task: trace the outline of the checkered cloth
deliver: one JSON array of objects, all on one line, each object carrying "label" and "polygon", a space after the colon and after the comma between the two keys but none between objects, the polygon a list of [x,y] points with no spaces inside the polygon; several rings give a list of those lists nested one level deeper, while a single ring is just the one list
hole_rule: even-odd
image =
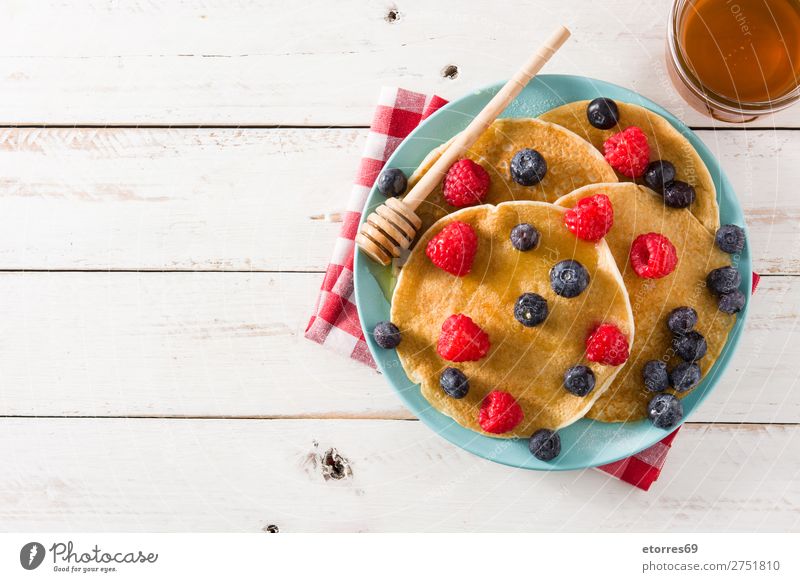
[{"label": "checkered cloth", "polygon": [[306,337],[374,368],[376,365],[366,344],[354,301],[353,267],[355,238],[362,211],[369,193],[384,164],[402,141],[420,122],[447,102],[437,96],[428,96],[398,88],[384,87],[381,92],[352,191],[346,208],[342,215],[342,226],[335,245],[332,258],[325,275],[313,314],[305,332]]},{"label": "checkered cloth", "polygon": [[[353,297],[354,288],[353,279],[354,241],[367,196],[386,161],[406,136],[423,120],[446,103],[442,98],[413,92],[398,88],[382,88],[354,185],[346,208],[342,215],[342,226],[335,245],[332,258],[325,275],[313,314],[306,329],[305,337],[372,367],[377,367],[366,344]],[[631,457],[597,468],[646,491],[659,476],[672,442],[678,429],[655,445]],[[754,274],[753,291],[758,282],[758,275]]]}]

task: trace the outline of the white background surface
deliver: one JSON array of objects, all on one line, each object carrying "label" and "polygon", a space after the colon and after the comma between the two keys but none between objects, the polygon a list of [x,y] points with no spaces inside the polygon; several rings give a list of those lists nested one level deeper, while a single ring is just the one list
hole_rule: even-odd
[{"label": "white background surface", "polygon": [[[549,2],[517,0],[493,3],[352,0],[294,3],[249,0],[3,1],[0,8],[0,273],[0,530],[261,531],[274,523],[283,531],[797,530],[800,513],[800,397],[798,393],[800,266],[800,107],[744,127],[723,126],[686,108],[667,82],[662,62],[668,1]],[[411,417],[376,373],[301,338],[339,226],[320,217],[344,207],[380,84],[394,84],[451,98],[508,75],[552,26],[561,21],[572,29],[573,37],[546,70],[592,76],[630,87],[667,107],[693,126],[726,168],[746,211],[755,268],[764,275],[737,358],[718,388],[678,436],[660,481],[647,494],[595,471],[553,474],[516,471],[472,457],[435,436]],[[348,462],[343,479],[325,479],[324,453],[334,447]],[[448,64],[460,70],[455,80],[441,76]]]}]

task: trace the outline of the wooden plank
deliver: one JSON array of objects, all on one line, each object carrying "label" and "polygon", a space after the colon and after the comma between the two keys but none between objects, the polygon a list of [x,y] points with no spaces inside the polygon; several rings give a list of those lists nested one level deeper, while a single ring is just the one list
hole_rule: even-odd
[{"label": "wooden plank", "polygon": [[323,270],[329,260],[340,224],[323,221],[324,213],[342,210],[350,190],[365,132],[350,130],[120,130],[31,129],[0,131],[0,144],[5,145],[0,161],[0,190],[5,206],[0,221],[0,264],[3,268],[88,269],[130,268],[134,269],[289,270]]},{"label": "wooden plank", "polygon": [[[0,288],[0,415],[286,417],[337,418],[412,418],[380,375],[368,368],[302,338],[321,278],[320,274],[164,273],[1,273]],[[794,363],[800,359],[798,336],[800,277],[767,277],[752,304],[752,316],[735,361],[710,399],[698,410],[693,420],[715,422],[800,422],[800,401],[795,397],[798,379]]]},{"label": "wooden plank", "polygon": [[[0,523],[9,531],[202,531],[259,532],[274,524],[283,532],[406,531],[788,531],[795,529],[800,513],[798,426],[687,425],[677,438],[660,479],[646,493],[596,471],[549,473],[516,470],[474,457],[435,435],[419,422],[398,421],[42,419],[8,419],[0,422]],[[341,455],[338,466],[326,464],[323,456],[332,447]]]},{"label": "wooden plank", "polygon": [[[521,0],[506,1],[500,11],[491,2],[466,6],[457,0],[384,2],[353,0],[305,2],[295,10],[278,0],[223,2],[172,0],[146,2],[50,0],[39,2],[4,2],[0,8],[0,20],[9,24],[0,40],[0,92],[3,96],[2,124],[212,124],[245,125],[282,124],[303,125],[368,124],[380,85],[397,85],[454,98],[508,76],[556,24],[564,23],[574,31],[574,36],[546,69],[551,73],[570,73],[605,79],[643,93],[697,126],[721,125],[687,107],[672,88],[663,66],[667,16],[671,0],[640,3],[634,6],[626,0],[611,0],[588,7],[582,0],[566,0],[543,7]],[[761,126],[800,126],[798,108],[758,122]],[[446,76],[443,71],[454,64],[458,74]],[[31,42],[32,32],[48,42]]]},{"label": "wooden plank", "polygon": [[349,416],[390,418],[409,416],[374,370],[324,349],[302,337],[321,281],[321,274],[266,274],[58,273],[0,274],[0,329],[5,331],[4,347],[0,352],[0,367],[4,380],[0,386],[1,415],[156,416]]},{"label": "wooden plank", "polygon": [[[324,214],[344,210],[366,133],[357,129],[206,130],[202,129],[0,129],[0,192],[4,210],[0,217],[0,269],[264,270],[325,270],[340,224],[324,220]],[[793,185],[800,183],[800,132],[755,130],[746,132],[699,132],[730,176],[747,213],[756,268],[763,273],[800,273],[800,237],[796,225],[800,217],[800,202]]]}]

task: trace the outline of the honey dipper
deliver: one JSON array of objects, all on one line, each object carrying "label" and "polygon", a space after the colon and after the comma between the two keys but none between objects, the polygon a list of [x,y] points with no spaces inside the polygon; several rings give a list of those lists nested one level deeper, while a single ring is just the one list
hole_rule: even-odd
[{"label": "honey dipper", "polygon": [[398,258],[403,250],[408,249],[416,237],[422,223],[415,211],[442,179],[451,165],[461,157],[477,140],[488,127],[516,97],[527,84],[570,36],[570,31],[561,25],[486,105],[462,132],[458,134],[450,145],[403,199],[391,197],[367,217],[355,239],[357,245],[366,255],[383,265],[388,265],[393,258]]}]

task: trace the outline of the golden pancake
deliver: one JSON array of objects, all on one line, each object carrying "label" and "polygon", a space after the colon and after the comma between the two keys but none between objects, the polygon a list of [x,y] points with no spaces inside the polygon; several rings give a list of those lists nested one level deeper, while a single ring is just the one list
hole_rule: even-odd
[{"label": "golden pancake", "polygon": [[[540,119],[561,125],[592,143],[602,153],[604,143],[610,136],[631,126],[638,126],[647,136],[650,147],[650,160],[668,160],[676,167],[676,179],[692,184],[696,192],[696,199],[689,208],[701,223],[713,233],[719,228],[719,211],[716,198],[716,191],[711,175],[697,152],[683,135],[661,116],[643,107],[627,103],[616,101],[620,116],[618,125],[610,129],[604,130],[596,128],[589,123],[586,112],[589,100],[570,103],[541,114]],[[632,180],[619,174],[618,179],[623,182]]]},{"label": "golden pancake", "polygon": [[[628,362],[607,390],[599,398],[586,416],[606,422],[618,422],[645,418],[647,402],[655,395],[645,389],[641,371],[647,361],[660,359],[666,362],[669,370],[680,361],[671,346],[672,334],[665,323],[671,310],[680,306],[690,306],[698,312],[699,321],[695,329],[705,337],[708,345],[707,353],[698,363],[704,377],[719,356],[724,347],[736,317],[717,310],[717,299],[706,286],[706,276],[711,270],[731,264],[731,258],[716,247],[713,235],[686,209],[667,208],[659,195],[645,187],[630,183],[610,183],[586,186],[558,200],[556,204],[572,209],[581,198],[601,193],[608,196],[614,208],[614,225],[605,237],[622,275],[629,295],[635,322],[636,336]],[[677,249],[678,265],[672,273],[660,279],[646,279],[638,276],[629,264],[629,255],[632,242],[637,236],[652,232],[660,233],[669,239]],[[679,398],[687,394],[674,393]]]},{"label": "golden pancake", "polygon": [[[586,337],[599,322],[614,323],[633,342],[633,315],[622,279],[606,242],[594,244],[577,239],[563,224],[564,209],[545,202],[509,202],[496,206],[484,205],[463,209],[444,218],[423,234],[402,270],[392,299],[391,318],[404,335],[397,352],[409,379],[420,384],[423,396],[438,410],[470,429],[481,433],[477,413],[485,396],[494,389],[512,393],[522,408],[525,419],[512,431],[498,437],[529,437],[536,428],[558,429],[582,417],[608,386],[621,367],[607,366],[587,361],[584,354]],[[435,266],[425,253],[428,241],[454,220],[470,224],[478,235],[478,247],[470,274],[459,278]],[[488,334],[491,344],[488,354],[478,361],[451,363],[438,355],[436,347],[443,322],[454,313],[467,315]],[[571,258],[581,263],[591,275],[589,285],[579,296],[569,299],[559,296],[551,289],[549,271],[557,262]],[[521,293],[534,292],[545,298],[550,312],[546,320],[536,327],[525,327],[514,318],[514,306]],[[562,386],[565,371],[578,363],[590,367],[596,377],[595,389],[583,398],[573,395]],[[447,367],[456,367],[468,376],[470,391],[462,400],[446,396],[439,384],[440,373]],[[521,253],[510,243],[510,230],[519,223],[530,223],[538,229],[541,237],[537,248]]]},{"label": "golden pancake", "polygon": [[[490,175],[490,187],[484,203],[495,205],[505,201],[528,200],[551,202],[577,188],[591,183],[617,181],[614,171],[592,145],[563,127],[532,118],[507,118],[494,121],[470,149],[465,156],[480,164]],[[510,161],[517,152],[524,148],[533,148],[543,156],[547,164],[547,173],[539,184],[527,187],[518,184],[510,178],[509,169]],[[416,210],[423,223],[420,232],[424,232],[436,221],[457,209],[444,200],[441,183]],[[431,166],[450,142],[448,142],[429,153],[411,177],[409,184],[409,190]]]}]

